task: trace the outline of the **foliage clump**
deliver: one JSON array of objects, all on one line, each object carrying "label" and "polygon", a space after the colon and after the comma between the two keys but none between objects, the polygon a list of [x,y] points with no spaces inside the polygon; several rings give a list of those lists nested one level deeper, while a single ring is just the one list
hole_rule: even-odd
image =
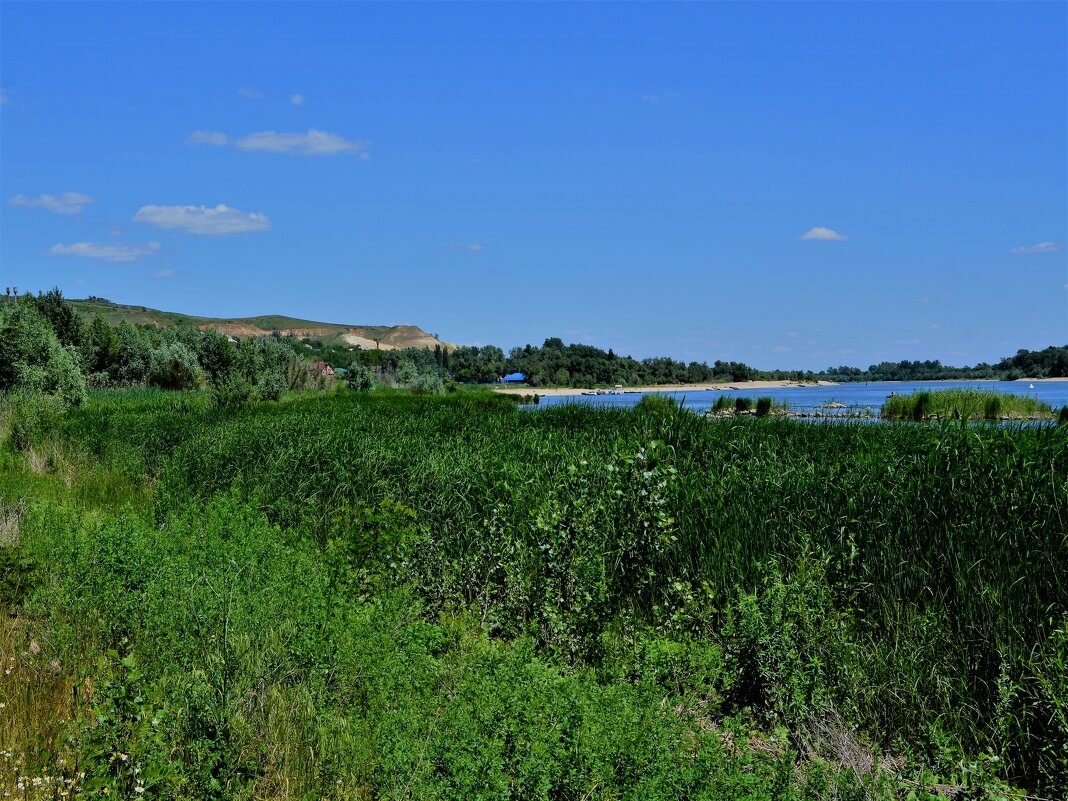
[{"label": "foliage clump", "polygon": [[1016,395],[979,390],[952,389],[937,391],[923,391],[906,395],[895,395],[886,399],[882,408],[882,417],[887,419],[921,421],[931,419],[984,419],[994,421],[1008,419],[1053,419],[1055,413],[1049,405],[1029,396]]}]

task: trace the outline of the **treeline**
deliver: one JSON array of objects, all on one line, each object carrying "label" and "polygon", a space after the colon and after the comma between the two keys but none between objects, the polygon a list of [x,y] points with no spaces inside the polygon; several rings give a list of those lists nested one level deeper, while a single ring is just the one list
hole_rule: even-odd
[{"label": "treeline", "polygon": [[956,367],[942,364],[939,360],[904,360],[897,362],[886,361],[869,366],[867,370],[846,366],[832,367],[819,374],[820,378],[841,382],[846,381],[914,381],[937,380],[979,380],[983,379],[1014,380],[1025,378],[1068,377],[1068,345],[1059,347],[1051,346],[1041,351],[1030,351],[1022,348],[1013,356],[1004,358],[994,365],[982,362],[972,367]]},{"label": "treeline", "polygon": [[380,376],[390,376],[407,363],[423,374],[433,374],[458,383],[495,383],[507,374],[522,373],[531,387],[566,386],[588,387],[619,384],[624,386],[742,382],[752,380],[771,380],[807,382],[826,380],[835,382],[957,380],[1038,378],[1068,376],[1068,345],[1035,352],[1024,350],[993,365],[984,362],[972,367],[953,367],[936,360],[883,362],[864,369],[848,366],[830,367],[823,371],[760,370],[738,361],[688,362],[662,357],[640,360],[585,344],[564,344],[560,338],[550,337],[540,346],[528,345],[512,348],[507,355],[499,346],[464,346],[451,351],[447,349],[355,350],[304,340],[304,345],[326,362],[343,369],[354,364],[375,368]]},{"label": "treeline", "polygon": [[523,373],[529,386],[625,386],[743,382],[751,380],[785,380],[803,382],[908,381],[1040,378],[1068,376],[1068,345],[1037,351],[1021,350],[995,364],[981,363],[971,367],[952,367],[937,360],[882,362],[866,368],[839,366],[820,371],[759,370],[739,361],[687,362],[667,357],[639,359],[584,344],[566,344],[559,337],[549,337],[539,346],[529,344],[506,352],[494,345],[479,346],[362,350],[312,339],[276,336],[233,339],[219,332],[181,325],[163,328],[134,325],[125,321],[113,328],[101,315],[88,324],[56,289],[4,303],[0,349],[0,391],[24,387],[64,397],[70,403],[78,403],[86,387],[143,386],[176,389],[211,387],[225,404],[252,398],[277,398],[284,390],[324,385],[323,363],[329,365],[355,389],[368,390],[378,383],[437,394],[457,383],[490,384],[511,373]]},{"label": "treeline", "polygon": [[67,405],[79,405],[88,388],[119,387],[153,387],[167,389],[211,388],[220,402],[226,404],[252,399],[277,399],[285,390],[323,385],[322,372],[296,352],[297,341],[278,338],[247,338],[235,341],[216,331],[184,326],[161,328],[134,325],[124,320],[115,328],[99,315],[87,324],[56,288],[49,292],[26,296],[5,303],[0,314],[0,391],[23,391],[56,396]]},{"label": "treeline", "polygon": [[[529,345],[512,348],[507,355],[499,346],[465,346],[450,350],[441,346],[430,349],[360,350],[328,345],[308,339],[302,340],[303,347],[335,368],[349,368],[354,364],[376,369],[379,375],[392,376],[408,363],[421,373],[429,372],[458,383],[495,383],[508,374],[522,372],[531,386],[567,386],[679,384],[719,381],[737,382],[772,376],[782,379],[805,380],[806,374],[800,371],[759,371],[741,362],[717,361],[712,365],[702,362],[685,362],[666,357],[648,358],[641,361],[585,344],[564,344],[560,338],[552,337],[545,340],[542,346]],[[807,380],[816,380],[810,371]]]}]

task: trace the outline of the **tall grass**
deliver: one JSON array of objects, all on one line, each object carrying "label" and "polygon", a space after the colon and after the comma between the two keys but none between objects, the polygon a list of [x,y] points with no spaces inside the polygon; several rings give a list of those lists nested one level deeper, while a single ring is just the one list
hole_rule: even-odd
[{"label": "tall grass", "polygon": [[979,390],[961,389],[934,391],[925,391],[887,398],[882,409],[882,416],[887,419],[920,421],[931,418],[959,418],[995,420],[1012,419],[1054,419],[1055,413],[1049,405],[1030,397]]},{"label": "tall grass", "polygon": [[[223,498],[267,522],[273,547],[295,549],[308,566],[275,575],[253,572],[266,587],[323,573],[329,596],[371,601],[393,586],[418,599],[422,620],[465,612],[502,643],[528,642],[539,658],[570,671],[594,671],[601,681],[639,681],[634,655],[646,648],[711,648],[723,663],[690,688],[686,703],[705,703],[719,716],[747,711],[789,724],[799,745],[816,721],[845,715],[888,748],[908,750],[951,769],[954,754],[995,753],[1011,779],[1042,790],[1068,788],[1068,762],[1058,749],[1068,736],[1063,679],[1068,587],[1063,577],[1068,513],[1068,435],[1063,428],[994,428],[800,424],[786,420],[706,419],[664,405],[633,412],[566,406],[528,413],[489,398],[361,397],[341,394],[222,413],[196,404],[167,411],[148,398],[140,408],[94,400],[67,415],[58,440],[109,465],[132,464],[155,482],[153,534],[136,535],[144,544],[106,569],[142,564],[149,577],[197,536],[197,511]],[[82,543],[72,564],[71,609],[94,598],[113,599],[100,619],[122,624],[113,636],[146,636],[163,622],[139,624],[127,633],[123,619],[138,620],[140,594],[90,585],[100,566]],[[184,575],[224,568],[208,549]],[[125,534],[117,527],[105,550],[119,548]],[[288,619],[284,606],[256,620]],[[326,597],[299,602],[334,608]],[[224,528],[211,547],[226,549]]]}]

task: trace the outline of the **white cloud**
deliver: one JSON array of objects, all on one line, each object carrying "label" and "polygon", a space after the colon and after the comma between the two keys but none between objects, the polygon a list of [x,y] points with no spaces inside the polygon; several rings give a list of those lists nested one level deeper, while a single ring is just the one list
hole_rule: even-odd
[{"label": "white cloud", "polygon": [[834,241],[845,241],[848,237],[837,232],[832,229],[824,227],[814,227],[800,237],[801,240]]},{"label": "white cloud", "polygon": [[269,219],[265,214],[256,212],[246,213],[223,204],[212,208],[201,206],[161,206],[151,205],[142,207],[133,217],[134,222],[143,222],[160,228],[171,229],[182,229],[189,233],[204,235],[218,235],[267,230],[271,227]]},{"label": "white cloud", "polygon": [[6,104],[11,102],[10,94],[10,90],[5,87],[0,87],[0,105]]},{"label": "white cloud", "polygon": [[167,269],[154,273],[151,278],[158,280],[170,278],[174,277],[177,273],[172,269]]},{"label": "white cloud", "polygon": [[1010,251],[1014,255],[1020,255],[1044,253],[1052,253],[1060,250],[1060,246],[1052,242],[1045,241],[1031,246],[1026,246],[1014,248]]},{"label": "white cloud", "polygon": [[475,253],[481,253],[485,251],[485,246],[481,244],[477,243],[472,243],[467,245],[468,252]]},{"label": "white cloud", "polygon": [[290,99],[291,103],[296,106],[300,106],[303,105],[305,99],[303,95],[299,94],[291,94]]},{"label": "white cloud", "polygon": [[52,247],[50,251],[51,255],[68,255],[99,259],[112,262],[130,262],[159,251],[161,247],[160,242],[150,242],[146,245],[104,244],[84,242],[80,242],[69,245],[57,244]]},{"label": "white cloud", "polygon": [[227,135],[221,132],[206,130],[197,130],[190,134],[186,141],[187,145],[209,145],[219,147],[225,146],[229,140]]},{"label": "white cloud", "polygon": [[263,95],[258,91],[252,88],[246,88],[238,89],[238,94],[249,99],[262,99]]},{"label": "white cloud", "polygon": [[72,214],[79,213],[84,206],[94,201],[93,197],[83,193],[75,192],[66,192],[57,196],[45,194],[35,198],[20,194],[10,199],[9,204],[31,208],[43,208],[59,214]]},{"label": "white cloud", "polygon": [[324,155],[359,154],[365,158],[369,157],[365,151],[370,147],[370,142],[359,140],[349,140],[339,135],[311,128],[306,134],[269,131],[254,133],[236,141],[234,146],[244,150],[289,153],[297,155]]},{"label": "white cloud", "polygon": [[791,350],[789,347],[782,345],[778,345],[773,348],[773,352],[782,353],[788,352]]}]

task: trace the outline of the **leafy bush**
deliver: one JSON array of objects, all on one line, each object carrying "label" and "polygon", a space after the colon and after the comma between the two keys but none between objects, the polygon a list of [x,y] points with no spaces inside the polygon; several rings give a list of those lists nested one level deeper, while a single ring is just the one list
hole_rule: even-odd
[{"label": "leafy bush", "polygon": [[187,346],[180,342],[172,342],[150,351],[147,378],[149,385],[165,389],[174,390],[193,389],[198,387],[201,381],[202,373],[195,355]]},{"label": "leafy bush", "polygon": [[772,405],[772,399],[769,397],[762,397],[757,400],[755,412],[757,417],[766,417],[770,412]]},{"label": "leafy bush", "polygon": [[0,390],[28,391],[56,395],[65,405],[79,405],[85,398],[85,379],[80,369],[78,357],[73,349],[62,346],[45,318],[39,314],[33,303],[27,301],[8,305],[0,313]]},{"label": "leafy bush", "polygon": [[355,361],[351,363],[346,372],[345,378],[348,387],[353,390],[359,392],[369,392],[373,390],[374,386],[374,375],[370,368],[359,361]]}]

